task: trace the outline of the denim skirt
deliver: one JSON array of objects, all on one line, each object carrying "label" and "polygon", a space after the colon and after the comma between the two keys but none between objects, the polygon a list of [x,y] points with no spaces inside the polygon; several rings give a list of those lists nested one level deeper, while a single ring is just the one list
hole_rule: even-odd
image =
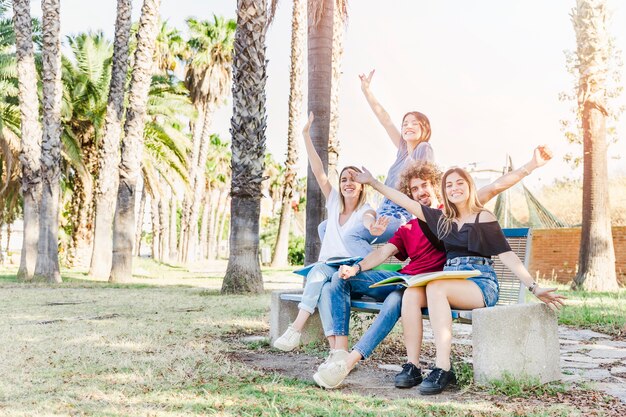
[{"label": "denim skirt", "polygon": [[486,307],[491,307],[496,305],[499,295],[499,285],[496,274],[493,268],[493,262],[490,258],[476,257],[459,257],[447,260],[444,267],[444,271],[467,271],[476,270],[480,272],[481,276],[467,278],[477,284],[483,295],[483,299]]}]

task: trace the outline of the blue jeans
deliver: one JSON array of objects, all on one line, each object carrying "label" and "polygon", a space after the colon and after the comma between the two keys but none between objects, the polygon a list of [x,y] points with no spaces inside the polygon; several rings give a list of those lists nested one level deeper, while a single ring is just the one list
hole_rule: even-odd
[{"label": "blue jeans", "polygon": [[400,219],[395,217],[390,217],[390,222],[382,235],[378,236],[374,236],[365,228],[361,222],[346,233],[344,238],[346,247],[351,256],[359,256],[364,257],[372,251],[371,243],[386,243],[394,234],[398,229],[401,226],[405,223],[404,219]]},{"label": "blue jeans", "polygon": [[473,256],[470,257],[459,257],[448,260],[444,267],[444,271],[467,271],[476,270],[480,272],[481,276],[467,278],[476,284],[480,289],[482,293],[484,302],[486,307],[491,307],[496,305],[499,297],[499,285],[496,274],[493,268],[493,261],[488,258]]},{"label": "blue jeans", "polygon": [[[349,335],[350,301],[351,297],[356,298],[367,296],[378,302],[385,300],[390,294],[397,290],[403,290],[404,287],[397,285],[392,285],[374,288],[369,288],[370,285],[390,276],[399,275],[394,271],[366,271],[348,279],[343,279],[339,277],[338,272],[334,274],[330,283],[326,285],[329,294],[332,307],[332,316],[333,328],[332,335],[339,336],[345,336]],[[395,324],[397,318],[387,321],[382,310],[377,319],[372,325],[379,327],[378,332],[384,333],[385,336],[389,333]],[[361,352],[369,354],[384,337],[379,335],[374,335],[370,334],[371,343],[377,343],[371,347],[366,346],[361,349],[365,352]],[[392,311],[400,305],[395,306],[391,301],[387,307]],[[380,336],[380,340],[376,341]]]},{"label": "blue jeans", "polygon": [[[301,301],[298,305],[298,308],[313,314],[318,306],[324,330],[333,328],[332,319],[332,315],[327,313],[331,310],[330,300],[321,300],[320,296],[322,292],[322,288],[326,282],[330,280],[333,275],[337,272],[338,268],[319,263],[310,270],[306,278],[306,283],[303,292]],[[322,314],[323,310],[327,314]]]}]

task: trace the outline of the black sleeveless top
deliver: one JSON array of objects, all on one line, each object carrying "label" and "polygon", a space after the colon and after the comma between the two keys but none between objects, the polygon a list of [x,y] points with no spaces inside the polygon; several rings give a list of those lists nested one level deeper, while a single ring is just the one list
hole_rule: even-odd
[{"label": "black sleeveless top", "polygon": [[[457,223],[453,222],[450,232],[442,239],[445,249],[447,259],[452,259],[457,257],[474,256],[489,258],[511,250],[510,246],[504,235],[502,229],[497,221],[485,222],[479,222],[480,211],[476,216],[474,223],[464,223],[459,230]],[[422,205],[423,212],[428,226],[435,235],[437,234],[437,226],[444,213],[440,210],[431,208]]]}]

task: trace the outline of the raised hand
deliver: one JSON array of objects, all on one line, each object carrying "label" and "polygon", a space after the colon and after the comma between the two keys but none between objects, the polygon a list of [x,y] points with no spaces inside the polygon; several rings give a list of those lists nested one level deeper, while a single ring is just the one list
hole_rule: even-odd
[{"label": "raised hand", "polygon": [[546,144],[538,146],[534,151],[532,162],[537,166],[535,167],[540,167],[546,164],[553,157],[553,153]]},{"label": "raised hand", "polygon": [[365,167],[361,167],[363,172],[359,173],[359,172],[353,170],[349,170],[353,180],[359,183],[364,184],[372,184],[375,180],[375,179],[371,173]]},{"label": "raised hand", "polygon": [[381,216],[377,218],[375,222],[371,224],[369,230],[371,235],[374,236],[379,236],[383,234],[387,228],[390,222],[390,217],[386,216]]},{"label": "raised hand", "polygon": [[375,71],[376,70],[371,70],[369,74],[367,76],[363,73],[358,75],[361,81],[361,87],[362,91],[364,91],[369,90],[370,84]]},{"label": "raised hand", "polygon": [[314,120],[314,116],[313,112],[310,112],[309,115],[307,122],[303,128],[303,134],[309,135],[310,128]]},{"label": "raised hand", "polygon": [[555,293],[556,288],[547,288],[537,287],[534,293],[534,295],[547,305],[554,310],[558,310],[565,305],[564,301],[567,297]]}]

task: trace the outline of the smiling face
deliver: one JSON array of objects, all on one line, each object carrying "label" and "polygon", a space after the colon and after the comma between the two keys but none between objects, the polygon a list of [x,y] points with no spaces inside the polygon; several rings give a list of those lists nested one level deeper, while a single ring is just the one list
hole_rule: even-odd
[{"label": "smiling face", "polygon": [[352,176],[348,170],[344,169],[341,174],[340,179],[340,191],[344,198],[358,198],[362,190],[362,184],[358,183],[353,180]]},{"label": "smiling face", "polygon": [[412,198],[416,201],[425,206],[432,207],[434,201],[436,203],[436,196],[434,188],[432,184],[429,180],[424,180],[420,178],[412,178],[409,183],[409,188]]},{"label": "smiling face", "polygon": [[422,128],[420,123],[417,117],[414,114],[410,113],[405,116],[402,125],[402,138],[406,141],[418,141],[422,136]]},{"label": "smiling face", "polygon": [[470,187],[467,180],[457,172],[452,172],[447,176],[445,178],[445,182],[444,184],[446,197],[450,203],[457,205],[462,205],[467,202],[470,196]]}]

